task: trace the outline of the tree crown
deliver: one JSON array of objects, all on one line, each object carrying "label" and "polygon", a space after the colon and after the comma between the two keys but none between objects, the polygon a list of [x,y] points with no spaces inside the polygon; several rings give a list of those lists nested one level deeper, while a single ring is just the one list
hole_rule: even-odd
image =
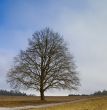
[{"label": "tree crown", "polygon": [[29,40],[29,47],[25,50],[21,50],[20,54],[19,55],[15,57],[14,62],[15,62],[13,67],[10,70],[7,75],[7,82],[14,88],[24,88],[28,89],[32,88],[37,90],[40,91],[45,91],[52,88],[65,89],[69,89],[69,90],[73,89],[77,89],[77,88],[79,84],[79,79],[77,75],[78,74],[75,69],[76,69],[74,62],[73,57],[70,53],[64,41],[64,40],[60,34],[54,32],[48,28],[46,28],[42,30],[33,34],[33,38]]}]

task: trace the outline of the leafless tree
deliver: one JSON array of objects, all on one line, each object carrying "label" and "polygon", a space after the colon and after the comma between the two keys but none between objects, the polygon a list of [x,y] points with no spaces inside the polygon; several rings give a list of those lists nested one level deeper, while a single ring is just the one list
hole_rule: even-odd
[{"label": "leafless tree", "polygon": [[75,69],[75,66],[74,61],[72,56],[69,52],[64,40],[60,34],[54,32],[50,29],[48,28],[46,28],[42,30],[33,34],[33,38],[29,40],[29,46],[25,51],[21,51],[19,55],[15,57],[14,61],[14,65],[9,71],[7,74],[7,81],[10,85],[10,86],[14,88],[31,89],[31,88],[36,90],[40,92],[41,100],[43,100],[45,99],[44,94],[44,92],[52,88],[61,89],[67,89],[71,90],[73,89],[77,89],[79,82],[78,74]]}]

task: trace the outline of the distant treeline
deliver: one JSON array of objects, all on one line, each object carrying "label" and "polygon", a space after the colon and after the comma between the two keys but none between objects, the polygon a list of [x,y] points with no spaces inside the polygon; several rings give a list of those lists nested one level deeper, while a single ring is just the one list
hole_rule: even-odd
[{"label": "distant treeline", "polygon": [[11,91],[4,90],[0,90],[0,96],[28,96],[26,95],[28,94],[17,91],[9,90]]},{"label": "distant treeline", "polygon": [[92,94],[86,95],[88,94],[80,94],[82,95],[78,94],[69,94],[69,96],[100,96],[107,95],[107,90],[102,90],[104,91],[97,91]]},{"label": "distant treeline", "polygon": [[98,96],[96,95],[107,95],[107,90],[102,90],[104,91],[98,91],[90,95]]}]

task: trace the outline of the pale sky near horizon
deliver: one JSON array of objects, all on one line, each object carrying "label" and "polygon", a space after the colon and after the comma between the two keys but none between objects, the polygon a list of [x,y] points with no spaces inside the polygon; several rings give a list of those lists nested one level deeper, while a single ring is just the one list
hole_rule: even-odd
[{"label": "pale sky near horizon", "polygon": [[[79,76],[81,80],[81,86],[80,86],[78,91],[76,92],[72,92],[70,93],[81,93],[86,94],[93,93],[94,91],[106,89],[107,91],[107,35],[107,0],[0,0],[0,89],[5,89],[10,90],[10,88],[8,84],[7,86],[6,79],[6,74],[8,70],[11,66],[13,61],[13,57],[14,57],[18,54],[21,49],[26,49],[28,41],[27,40],[28,38],[32,38],[32,34],[36,31],[38,31],[46,27],[50,27],[52,29],[56,32],[59,32],[64,38],[68,45],[68,47],[70,51],[74,56],[76,65],[77,65],[77,71],[79,71]],[[52,90],[48,92],[47,91],[46,95],[68,95],[70,92],[64,91]],[[30,91],[31,93],[35,93],[34,91]],[[36,94],[38,94],[37,91]]]}]

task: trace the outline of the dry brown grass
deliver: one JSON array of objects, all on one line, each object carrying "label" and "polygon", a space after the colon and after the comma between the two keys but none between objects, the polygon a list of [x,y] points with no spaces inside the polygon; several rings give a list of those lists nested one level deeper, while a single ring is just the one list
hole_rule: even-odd
[{"label": "dry brown grass", "polygon": [[51,103],[57,103],[70,101],[79,99],[84,98],[86,98],[86,96],[69,96],[71,97],[67,96],[50,96],[46,97],[46,101],[40,101],[40,97],[34,96],[0,96],[0,107],[14,107],[18,106],[33,105],[37,105]]},{"label": "dry brown grass", "polygon": [[95,98],[91,99],[90,98],[86,100],[73,103],[66,104],[50,107],[41,108],[35,109],[27,109],[30,110],[107,110],[107,97],[102,97],[98,98],[94,97]]}]

